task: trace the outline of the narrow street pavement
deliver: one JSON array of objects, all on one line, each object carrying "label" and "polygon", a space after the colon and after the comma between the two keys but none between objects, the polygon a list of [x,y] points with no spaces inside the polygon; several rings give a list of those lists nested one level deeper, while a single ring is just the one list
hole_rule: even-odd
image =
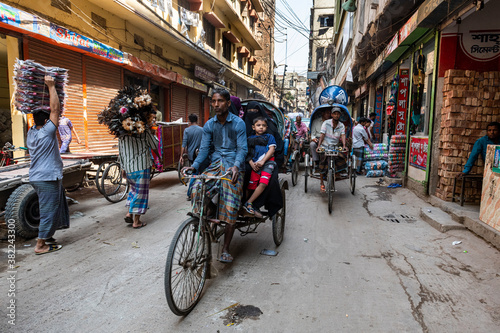
[{"label": "narrow street pavement", "polygon": [[[145,216],[146,227],[136,231],[124,222],[124,203],[110,204],[93,188],[84,188],[70,195],[80,203],[69,206],[73,217],[70,229],[56,232],[55,238],[65,246],[60,252],[41,256],[33,255],[35,240],[17,240],[16,326],[7,323],[5,296],[8,288],[6,242],[2,242],[0,332],[314,332],[498,332],[500,325],[500,252],[469,231],[457,230],[440,233],[418,217],[420,208],[429,205],[404,188],[392,189],[375,184],[378,179],[359,177],[355,196],[351,195],[347,181],[338,182],[334,200],[334,213],[328,215],[327,196],[319,192],[319,180],[309,180],[309,192],[304,194],[304,178],[287,192],[285,240],[279,248],[274,247],[270,222],[260,225],[256,233],[242,237],[237,233],[232,244],[233,264],[214,263],[218,275],[207,282],[202,299],[194,310],[185,318],[175,316],[169,311],[164,292],[164,267],[171,238],[189,210],[189,203],[185,200],[186,187],[179,185],[175,171],[153,178],[149,212]],[[255,316],[232,316],[235,303],[256,307]],[[278,250],[279,254],[273,257],[259,254],[263,249]],[[400,223],[383,218],[392,213]],[[460,245],[452,245],[452,241],[461,241]]]}]

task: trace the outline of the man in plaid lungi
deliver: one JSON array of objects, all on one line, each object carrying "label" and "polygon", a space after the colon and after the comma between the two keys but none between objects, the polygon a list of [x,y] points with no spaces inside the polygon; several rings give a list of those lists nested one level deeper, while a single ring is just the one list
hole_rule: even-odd
[{"label": "man in plaid lungi", "polygon": [[370,119],[369,121],[367,118],[361,117],[358,124],[354,127],[353,132],[353,146],[352,144],[353,152],[354,157],[355,155],[357,170],[355,171],[359,174],[363,174],[361,173],[362,163],[363,165],[364,147],[365,143],[369,145],[371,149],[373,149],[373,145],[369,138],[367,133],[364,127],[370,124]]},{"label": "man in plaid lungi", "polygon": [[[215,89],[211,99],[211,103],[216,115],[207,121],[203,128],[203,136],[198,155],[192,166],[183,170],[201,171],[200,167],[206,159],[210,157],[210,166],[202,173],[210,175],[221,175],[228,171],[232,171],[232,180],[221,179],[219,184],[210,181],[207,187],[210,192],[220,184],[219,211],[219,220],[226,222],[224,243],[221,256],[219,260],[226,263],[232,262],[233,258],[229,252],[229,246],[235,230],[235,225],[243,191],[243,176],[240,170],[244,170],[244,164],[248,149],[245,123],[238,117],[228,111],[231,104],[229,91],[223,89]],[[192,193],[193,212],[197,214],[197,203],[201,197],[201,181],[196,181],[193,186]]]},{"label": "man in plaid lungi", "polygon": [[127,200],[126,206],[128,206],[129,210],[125,217],[125,222],[130,223],[134,229],[138,229],[144,227],[147,223],[140,221],[140,216],[146,213],[148,206],[150,175],[151,167],[153,163],[152,157],[150,152],[151,148],[158,156],[158,139],[148,130],[136,136],[125,136],[119,138],[119,150],[120,162],[126,173],[126,177],[130,185],[130,189]]}]

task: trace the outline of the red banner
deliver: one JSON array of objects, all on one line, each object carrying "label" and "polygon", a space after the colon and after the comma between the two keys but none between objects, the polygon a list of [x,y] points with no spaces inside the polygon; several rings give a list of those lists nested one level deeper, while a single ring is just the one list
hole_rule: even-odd
[{"label": "red banner", "polygon": [[395,134],[397,135],[402,134],[406,134],[406,124],[408,95],[409,81],[409,69],[400,69],[399,74],[398,99],[397,103],[396,124]]},{"label": "red banner", "polygon": [[428,147],[428,138],[421,138],[411,137],[410,146],[410,165],[425,170],[427,165]]}]

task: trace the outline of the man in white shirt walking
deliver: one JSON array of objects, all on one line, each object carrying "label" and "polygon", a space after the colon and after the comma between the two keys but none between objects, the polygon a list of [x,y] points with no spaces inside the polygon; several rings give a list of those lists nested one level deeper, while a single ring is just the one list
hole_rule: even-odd
[{"label": "man in white shirt walking", "polygon": [[364,151],[364,145],[367,144],[369,145],[370,149],[373,149],[373,145],[364,127],[370,124],[370,120],[364,117],[359,119],[359,123],[354,127],[353,132],[353,145],[352,143],[353,154],[356,160],[357,171],[356,169],[357,174],[362,174],[361,170],[363,161]]}]

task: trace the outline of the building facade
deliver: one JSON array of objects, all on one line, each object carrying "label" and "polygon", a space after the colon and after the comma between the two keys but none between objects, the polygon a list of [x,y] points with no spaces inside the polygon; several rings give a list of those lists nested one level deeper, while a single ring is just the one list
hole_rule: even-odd
[{"label": "building facade", "polygon": [[[373,111],[377,114],[375,125],[376,141],[388,143],[394,134],[404,135],[407,147],[403,153],[401,170],[389,175],[402,177],[406,186],[423,196],[434,195],[444,200],[452,200],[454,179],[463,169],[475,141],[486,134],[486,125],[493,121],[500,121],[500,94],[499,90],[500,50],[500,32],[495,17],[500,11],[500,1],[434,0],[401,2],[388,0],[358,0],[356,11],[349,13],[339,8],[342,1],[336,1],[335,34],[333,41],[336,51],[334,83],[346,89],[349,95],[349,107],[354,118],[367,115]],[[468,182],[465,186],[466,201],[476,203],[481,202],[481,181]],[[472,174],[483,175],[483,161],[479,160],[472,169]]]},{"label": "building facade", "polygon": [[[149,90],[154,103],[163,114],[163,121],[186,120],[190,113],[197,113],[203,123],[210,115],[209,100],[210,90],[216,87],[224,87],[239,98],[247,98],[251,91],[259,91],[255,70],[257,62],[256,52],[263,49],[256,37],[260,21],[259,16],[264,10],[259,0],[234,1],[218,0],[211,2],[181,0],[175,1],[152,0],[148,1],[137,1],[57,0],[42,0],[26,3],[3,1],[0,5],[0,31],[3,35],[0,41],[1,65],[8,70],[7,79],[12,78],[15,59],[31,59],[47,66],[57,66],[69,69],[69,81],[67,87],[66,114],[72,121],[83,142],[80,146],[73,142],[70,149],[74,152],[86,150],[101,152],[115,151],[116,140],[108,133],[106,128],[97,123],[97,115],[121,87],[130,84],[139,85]],[[25,146],[26,117],[6,102],[11,100],[14,88],[9,80],[8,89],[4,87],[0,101],[0,120],[13,130],[11,134],[2,136],[1,140],[13,142],[17,146]]]}]

